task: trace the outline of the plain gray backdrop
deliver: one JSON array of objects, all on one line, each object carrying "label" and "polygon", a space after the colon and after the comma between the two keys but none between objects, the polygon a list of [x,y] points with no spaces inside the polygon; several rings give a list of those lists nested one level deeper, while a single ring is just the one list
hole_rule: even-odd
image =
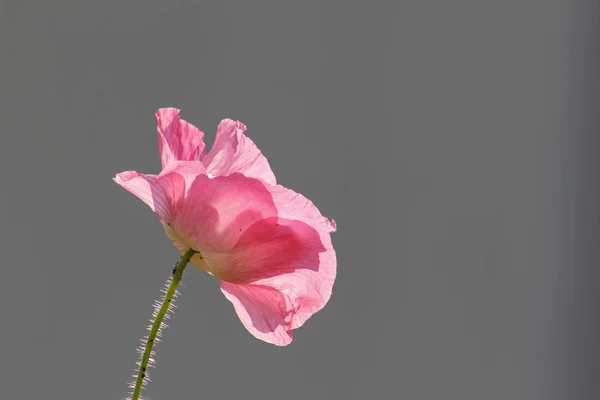
[{"label": "plain gray backdrop", "polygon": [[282,349],[256,340],[244,329],[214,278],[196,269],[187,269],[176,312],[158,347],[157,363],[145,399],[361,399],[460,400],[600,399],[600,193],[598,189],[599,151],[599,8],[595,1],[526,0],[296,1],[39,1],[1,0],[0,5],[0,174],[1,180],[0,399],[125,399],[137,357],[136,349],[171,266],[180,256],[147,206],[114,183],[111,177],[124,170],[159,173],[154,111],[163,106],[182,108],[182,116],[205,132],[209,146],[221,118],[239,119],[249,127],[248,134],[269,159],[280,183],[310,197],[325,215],[339,222],[333,241],[338,253],[338,277],[330,303],[296,332],[293,344]]}]

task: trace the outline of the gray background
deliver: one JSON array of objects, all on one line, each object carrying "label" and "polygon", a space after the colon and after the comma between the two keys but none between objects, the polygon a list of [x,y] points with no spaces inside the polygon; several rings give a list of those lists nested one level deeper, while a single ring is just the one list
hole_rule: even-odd
[{"label": "gray background", "polygon": [[256,340],[245,331],[214,279],[194,268],[186,272],[178,309],[158,349],[158,362],[146,399],[545,399],[596,399],[600,397],[600,363],[598,133],[599,9],[595,1],[535,1],[417,0],[397,2],[304,1],[38,1],[2,0],[0,11],[0,174],[1,180],[0,399],[123,399],[137,358],[135,350],[167,274],[178,255],[149,208],[110,180],[117,172],[132,169],[148,173],[159,172],[154,113],[161,106],[176,106],[213,141],[216,125],[225,116],[243,121],[282,183],[310,197],[340,228],[332,237],[338,253],[338,277],[330,304],[297,331],[292,345],[281,349]]}]

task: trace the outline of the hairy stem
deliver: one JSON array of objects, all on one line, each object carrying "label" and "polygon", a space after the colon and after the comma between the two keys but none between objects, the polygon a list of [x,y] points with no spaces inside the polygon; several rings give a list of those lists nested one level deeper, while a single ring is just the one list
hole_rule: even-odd
[{"label": "hairy stem", "polygon": [[165,317],[170,307],[183,274],[185,268],[196,251],[190,249],[184,253],[175,268],[166,292],[160,306],[156,312],[149,334],[143,348],[143,353],[137,377],[135,383],[132,395],[131,400],[138,400],[143,385],[146,378],[148,365],[156,339],[162,325],[162,321]]}]

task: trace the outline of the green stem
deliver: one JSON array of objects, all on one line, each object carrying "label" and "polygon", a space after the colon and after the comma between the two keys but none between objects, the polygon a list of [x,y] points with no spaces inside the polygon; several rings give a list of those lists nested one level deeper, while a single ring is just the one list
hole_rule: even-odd
[{"label": "green stem", "polygon": [[139,370],[131,400],[138,400],[140,395],[144,380],[146,376],[148,364],[156,338],[162,324],[162,321],[167,313],[182,277],[185,268],[196,251],[189,249],[182,256],[175,268],[169,285],[162,302],[151,327],[150,332],[146,341]]}]

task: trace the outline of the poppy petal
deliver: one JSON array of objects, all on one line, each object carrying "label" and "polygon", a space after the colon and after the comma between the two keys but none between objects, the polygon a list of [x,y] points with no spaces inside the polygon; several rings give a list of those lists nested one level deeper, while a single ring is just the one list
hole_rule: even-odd
[{"label": "poppy petal", "polygon": [[238,285],[225,282],[221,282],[221,289],[226,298],[231,302],[239,318],[248,331],[257,338],[264,341],[275,345],[282,346],[288,345],[292,340],[292,334],[287,315],[285,299],[280,292],[272,288],[256,285]]},{"label": "poppy petal", "polygon": [[229,175],[238,172],[244,174],[245,176],[255,178],[272,185],[276,185],[276,179],[267,160],[251,139],[244,134],[246,127],[243,123],[229,119],[223,119],[218,127],[214,144],[207,156],[203,161],[207,169],[207,172],[214,176],[225,175]]},{"label": "poppy petal", "polygon": [[201,161],[204,156],[205,145],[203,141],[204,133],[193,125],[180,118],[180,110],[175,108],[162,108],[156,111],[156,119],[158,136],[159,150],[162,166],[164,168],[174,161]]}]

